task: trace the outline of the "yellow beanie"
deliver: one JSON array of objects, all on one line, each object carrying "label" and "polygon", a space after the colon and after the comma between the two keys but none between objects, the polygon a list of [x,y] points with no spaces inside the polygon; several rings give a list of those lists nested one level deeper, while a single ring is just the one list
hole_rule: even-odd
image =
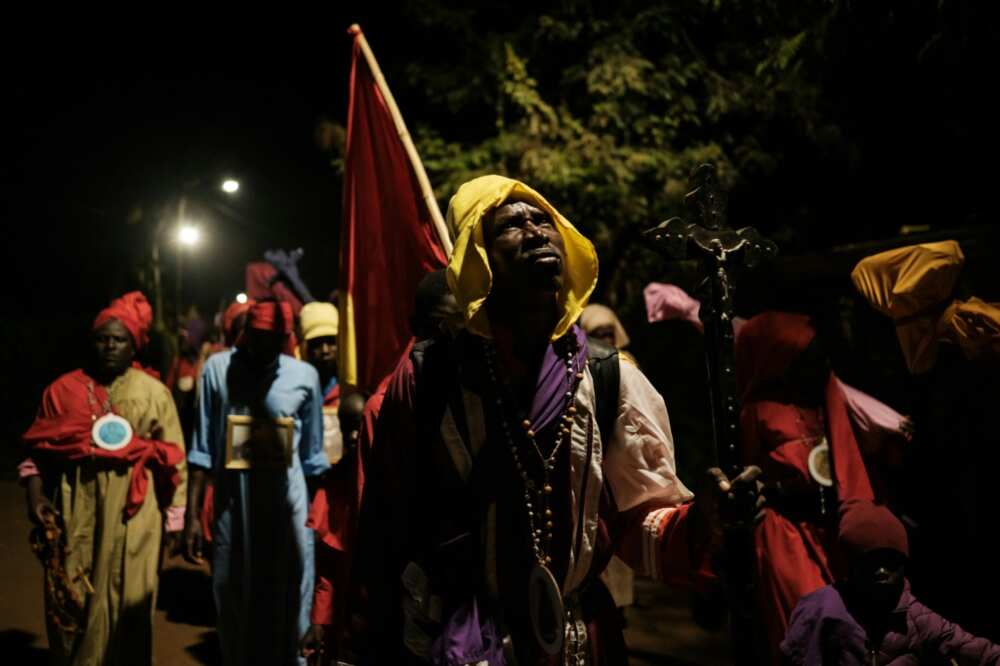
[{"label": "yellow beanie", "polygon": [[311,302],[302,307],[300,314],[300,326],[303,340],[307,341],[314,338],[328,336],[336,336],[338,332],[339,316],[337,308],[332,303],[322,302]]}]

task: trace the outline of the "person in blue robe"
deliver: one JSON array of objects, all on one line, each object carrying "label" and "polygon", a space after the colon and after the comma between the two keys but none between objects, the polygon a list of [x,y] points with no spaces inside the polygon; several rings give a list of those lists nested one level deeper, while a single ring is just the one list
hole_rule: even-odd
[{"label": "person in blue robe", "polygon": [[306,525],[312,482],[330,468],[323,447],[322,391],[316,369],[281,352],[291,332],[292,311],[283,303],[265,302],[252,306],[243,335],[236,348],[210,356],[202,371],[197,419],[188,458],[193,473],[185,540],[185,554],[192,563],[202,561],[200,516],[189,507],[200,507],[206,472],[212,474],[215,485],[212,568],[219,637],[225,664],[305,665],[298,653],[298,641],[307,629],[314,583],[314,545],[312,532]]}]

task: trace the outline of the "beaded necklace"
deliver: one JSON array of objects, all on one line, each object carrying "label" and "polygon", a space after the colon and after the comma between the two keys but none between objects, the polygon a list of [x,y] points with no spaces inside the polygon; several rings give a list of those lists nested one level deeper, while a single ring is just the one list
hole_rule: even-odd
[{"label": "beaded necklace", "polygon": [[88,393],[87,399],[88,405],[91,409],[91,413],[92,421],[96,421],[99,417],[112,411],[110,396],[110,390],[106,391],[105,395],[102,401],[98,402],[95,389],[95,384],[93,380],[88,379],[86,385]]},{"label": "beaded necklace", "polygon": [[487,369],[495,389],[500,424],[517,471],[523,482],[525,507],[536,560],[543,566],[551,563],[551,545],[554,525],[551,504],[552,487],[550,477],[558,454],[563,444],[570,439],[573,418],[577,410],[574,404],[576,393],[584,374],[575,370],[575,361],[578,351],[574,337],[569,336],[570,343],[564,357],[567,375],[572,377],[569,390],[565,392],[563,413],[551,453],[546,457],[538,444],[533,426],[529,419],[522,420],[523,441],[528,444],[541,463],[542,478],[539,482],[532,478],[520,449],[528,447],[516,443],[508,422],[505,395],[509,390],[497,373],[496,348],[489,342],[484,343]]},{"label": "beaded necklace", "polygon": [[[496,349],[490,341],[484,341],[484,352],[487,370],[494,388],[500,425],[515,466],[524,486],[524,502],[533,552],[536,563],[529,578],[529,603],[536,637],[547,654],[558,654],[562,647],[565,627],[561,591],[550,570],[554,530],[551,475],[558,454],[564,444],[570,440],[573,420],[576,413],[575,396],[585,373],[576,369],[576,361],[579,349],[575,335],[565,337],[564,365],[571,383],[564,395],[564,404],[554,444],[548,456],[544,455],[537,442],[533,424],[526,418],[521,422],[522,436],[516,441],[508,421],[508,412],[516,410],[516,401],[512,400],[509,408],[505,401],[505,394],[512,393],[497,372]],[[541,479],[532,478],[524,455],[531,456],[533,451],[541,465]],[[547,604],[557,624],[545,630],[540,625],[541,606]]]}]

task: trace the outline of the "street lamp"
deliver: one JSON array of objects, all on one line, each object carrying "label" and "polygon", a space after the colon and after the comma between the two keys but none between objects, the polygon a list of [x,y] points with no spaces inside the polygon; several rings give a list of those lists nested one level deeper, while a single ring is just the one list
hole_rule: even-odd
[{"label": "street lamp", "polygon": [[177,239],[180,244],[191,247],[197,245],[199,242],[201,237],[201,233],[199,228],[190,224],[182,223],[180,227],[178,228]]},{"label": "street lamp", "polygon": [[[176,237],[179,246],[177,249],[177,268],[175,289],[176,307],[177,316],[180,317],[182,302],[182,287],[183,261],[184,247],[193,248],[200,242],[201,236],[200,228],[191,223],[180,219]],[[183,196],[180,202],[185,203]]]},{"label": "street lamp", "polygon": [[[198,178],[182,186],[178,200],[175,220],[178,225],[177,230],[177,241],[180,246],[178,250],[178,274],[182,270],[182,260],[180,254],[183,246],[192,247],[200,243],[201,238],[200,229],[189,224],[185,224],[185,214],[187,203],[187,195],[199,186],[203,188],[206,183],[204,179]],[[163,299],[160,260],[160,243],[166,233],[169,223],[166,218],[162,218],[157,224],[153,233],[152,256],[155,303],[154,311],[158,328],[163,325]],[[239,190],[241,186],[239,181],[233,178],[226,178],[219,186],[224,193],[233,197]],[[179,316],[180,298],[180,276],[178,275],[177,286],[177,305]]]}]

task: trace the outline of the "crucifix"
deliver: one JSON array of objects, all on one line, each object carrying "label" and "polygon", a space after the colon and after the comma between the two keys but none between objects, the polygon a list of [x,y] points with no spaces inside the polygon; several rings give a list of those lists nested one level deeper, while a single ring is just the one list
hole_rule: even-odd
[{"label": "crucifix", "polygon": [[[733,321],[733,285],[730,270],[738,263],[750,268],[777,254],[777,246],[749,226],[735,231],[726,224],[727,195],[720,185],[714,165],[704,164],[695,169],[691,178],[691,190],[684,200],[695,222],[688,222],[676,216],[644,233],[669,260],[683,260],[691,254],[698,258],[710,296],[703,303],[699,314],[704,324],[706,356],[709,380],[713,438],[717,464],[731,480],[744,469],[739,454],[739,405],[736,378]],[[726,532],[723,567],[730,606],[730,626],[733,638],[734,662],[741,665],[758,663],[753,588],[754,552],[752,521]]]}]

